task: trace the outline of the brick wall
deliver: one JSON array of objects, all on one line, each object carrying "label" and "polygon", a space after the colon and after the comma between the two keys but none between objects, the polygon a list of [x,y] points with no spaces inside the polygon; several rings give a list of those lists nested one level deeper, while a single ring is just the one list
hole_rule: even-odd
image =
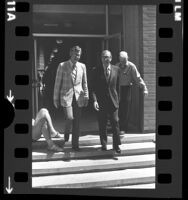
[{"label": "brick wall", "polygon": [[149,91],[149,95],[144,100],[144,131],[155,131],[155,126],[156,116],[155,118],[156,110],[156,59],[156,6],[143,6],[143,57],[143,61],[144,65],[143,74],[144,80],[147,86]]}]

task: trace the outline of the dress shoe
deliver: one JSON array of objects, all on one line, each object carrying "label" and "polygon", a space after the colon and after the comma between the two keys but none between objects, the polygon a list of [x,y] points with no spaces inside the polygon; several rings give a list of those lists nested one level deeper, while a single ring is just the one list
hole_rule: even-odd
[{"label": "dress shoe", "polygon": [[121,148],[120,150],[119,146],[115,147],[113,147],[113,149],[116,153],[120,154],[121,152]]},{"label": "dress shoe", "polygon": [[101,150],[103,151],[107,151],[107,149],[106,145],[102,145]]}]

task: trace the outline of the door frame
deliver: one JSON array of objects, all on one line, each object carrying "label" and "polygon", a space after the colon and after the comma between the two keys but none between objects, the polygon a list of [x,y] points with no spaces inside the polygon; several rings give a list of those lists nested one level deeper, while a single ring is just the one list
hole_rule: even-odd
[{"label": "door frame", "polygon": [[118,33],[112,34],[104,37],[104,38],[102,42],[102,50],[108,49],[109,47],[109,40],[112,39],[118,39],[119,43],[118,41],[119,48],[119,52],[121,50],[122,42],[121,43],[122,39],[121,34],[122,36],[121,32]]}]

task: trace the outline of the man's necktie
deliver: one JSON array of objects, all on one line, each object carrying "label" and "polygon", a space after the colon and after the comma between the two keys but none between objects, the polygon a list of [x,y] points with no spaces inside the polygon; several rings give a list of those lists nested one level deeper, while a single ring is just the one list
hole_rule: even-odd
[{"label": "man's necktie", "polygon": [[108,81],[110,74],[110,68],[108,66],[106,69],[106,78]]},{"label": "man's necktie", "polygon": [[75,82],[77,73],[77,69],[76,64],[73,64],[73,68],[72,73],[73,82]]}]

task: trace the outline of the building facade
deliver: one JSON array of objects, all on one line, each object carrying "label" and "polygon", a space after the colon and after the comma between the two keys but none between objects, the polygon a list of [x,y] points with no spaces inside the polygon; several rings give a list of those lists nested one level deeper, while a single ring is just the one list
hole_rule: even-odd
[{"label": "building facade", "polygon": [[[156,6],[147,5],[143,6],[139,5],[62,5],[54,4],[50,5],[40,4],[35,4],[33,7],[33,39],[34,47],[33,70],[33,81],[38,84],[33,84],[33,113],[36,113],[39,108],[45,103],[42,94],[42,90],[46,72],[51,68],[50,76],[52,79],[46,78],[46,85],[52,85],[49,90],[53,90],[53,79],[58,63],[69,58],[69,50],[71,46],[78,45],[82,47],[83,51],[81,61],[85,63],[87,67],[88,79],[88,83],[90,86],[91,72],[92,68],[100,65],[100,54],[103,49],[109,49],[112,53],[113,58],[112,63],[114,64],[118,62],[118,55],[119,51],[124,50],[128,52],[130,61],[134,63],[137,67],[148,88],[149,92],[148,97],[144,98],[141,90],[137,87],[133,86],[131,94],[131,103],[129,127],[130,132],[150,132],[155,131],[155,122],[156,118],[155,114],[156,84]],[[53,109],[52,97],[47,101],[48,109]],[[92,102],[90,101],[88,109],[92,116]]]}]

